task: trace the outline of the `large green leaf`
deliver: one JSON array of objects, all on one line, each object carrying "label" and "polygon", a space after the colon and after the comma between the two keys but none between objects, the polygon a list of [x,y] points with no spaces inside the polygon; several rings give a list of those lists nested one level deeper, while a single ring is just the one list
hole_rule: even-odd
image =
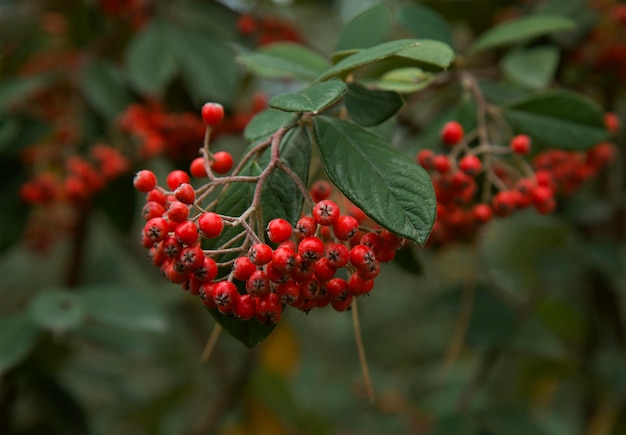
[{"label": "large green leaf", "polygon": [[122,73],[118,67],[112,63],[102,60],[94,60],[83,69],[82,74],[82,90],[87,100],[96,111],[108,120],[114,120],[120,112],[125,109],[132,99],[125,87],[125,81]]},{"label": "large green leaf", "polygon": [[503,58],[501,63],[502,69],[507,79],[519,85],[532,89],[540,89],[545,88],[549,85],[553,78],[557,68],[559,59],[559,50],[553,46],[541,46],[525,49],[517,50],[513,51]]},{"label": "large green leaf", "polygon": [[282,126],[288,125],[298,119],[298,115],[279,110],[269,108],[255,115],[246,126],[243,133],[245,138],[252,141],[270,136],[272,134]]},{"label": "large green leaf", "polygon": [[128,75],[132,84],[138,91],[148,93],[158,93],[163,91],[165,87],[174,76],[177,70],[176,48],[174,45],[173,30],[167,21],[155,18],[132,39],[125,54]]},{"label": "large green leaf", "polygon": [[253,72],[259,76],[272,78],[299,78],[308,80],[316,77],[329,67],[329,62],[317,53],[308,48],[296,43],[281,42],[268,45],[255,52],[240,55],[237,59]]},{"label": "large green leaf", "polygon": [[345,98],[345,104],[351,119],[363,126],[374,126],[380,124],[394,115],[403,106],[403,101],[398,93],[389,91],[371,90],[357,83],[353,83],[348,86],[348,92]]},{"label": "large green leaf", "polygon": [[513,103],[505,108],[504,114],[516,132],[528,134],[538,143],[554,147],[568,149],[586,149],[608,138],[608,133],[604,126],[603,115],[603,110],[599,105],[589,98],[570,91],[552,91],[530,96]]},{"label": "large green leaf", "polygon": [[4,79],[0,85],[0,110],[4,111],[5,110],[10,109],[13,104],[23,101],[35,92],[39,90],[50,82],[51,77],[48,75],[35,75],[35,76]]},{"label": "large green leaf", "polygon": [[221,40],[201,32],[178,27],[175,33],[176,52],[178,56],[178,63],[184,80],[195,103],[199,105],[207,101],[213,100],[226,103],[232,101],[237,94],[241,72],[235,61],[235,54],[232,49]]},{"label": "large green leaf", "polygon": [[426,242],[434,222],[436,211],[436,202],[433,188],[428,174],[411,159],[385,142],[379,137],[355,124],[335,118],[321,116],[314,119],[314,126],[316,141],[323,167],[331,181],[355,204],[380,225],[395,233],[422,245]]},{"label": "large green leaf", "polygon": [[391,14],[389,8],[383,4],[376,4],[362,12],[352,19],[343,29],[341,33],[337,44],[336,51],[351,49],[357,49],[368,48],[381,42],[390,30],[390,23]]},{"label": "large green leaf", "polygon": [[501,24],[489,30],[481,35],[470,47],[469,52],[473,54],[483,50],[528,40],[543,35],[572,29],[576,27],[576,23],[571,19],[558,15],[531,15]]},{"label": "large green leaf", "polygon": [[317,114],[340,99],[347,90],[346,84],[339,80],[332,80],[327,82],[316,83],[305,89],[297,93],[282,94],[272,98],[269,102],[270,107],[288,112],[310,112]]},{"label": "large green leaf", "polygon": [[37,341],[39,331],[28,315],[18,314],[0,318],[0,375],[1,375],[25,359],[34,347]]},{"label": "large green leaf", "polygon": [[446,43],[434,40],[420,39],[418,45],[405,48],[396,53],[397,56],[419,62],[431,66],[435,66],[441,68],[448,68],[455,59],[455,51]]},{"label": "large green leaf", "polygon": [[78,296],[84,306],[88,318],[104,325],[138,331],[159,332],[164,332],[168,328],[165,314],[148,297],[131,287],[126,288],[117,286],[95,285],[82,288]]},{"label": "large green leaf", "polygon": [[34,298],[29,305],[28,310],[30,316],[33,322],[43,328],[49,329],[55,332],[61,332],[69,330],[80,325],[84,319],[85,315],[85,310],[81,300],[77,297],[76,293],[54,289],[56,290],[43,291]]},{"label": "large green leaf", "polygon": [[442,41],[453,47],[453,39],[451,30],[444,18],[439,13],[428,7],[422,4],[413,4],[406,4],[397,9],[396,17],[399,22],[416,37],[421,38],[428,38]]},{"label": "large green leaf", "polygon": [[344,58],[327,70],[316,79],[319,81],[323,81],[334,76],[344,74],[361,66],[379,61],[387,58],[406,48],[418,45],[419,41],[408,39],[401,39],[387,42],[365,49],[359,51]]}]

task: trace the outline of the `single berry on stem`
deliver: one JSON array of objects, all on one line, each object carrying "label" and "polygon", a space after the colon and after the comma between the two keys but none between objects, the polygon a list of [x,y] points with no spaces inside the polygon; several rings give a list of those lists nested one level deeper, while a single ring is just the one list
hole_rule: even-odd
[{"label": "single berry on stem", "polygon": [[203,120],[208,126],[213,127],[217,125],[221,122],[224,117],[224,109],[222,105],[218,103],[210,102],[206,102],[203,106],[201,110],[201,115]]},{"label": "single berry on stem", "polygon": [[451,146],[455,145],[461,141],[464,135],[464,131],[462,125],[456,121],[450,121],[443,125],[441,132],[441,138],[442,142],[446,145]]}]

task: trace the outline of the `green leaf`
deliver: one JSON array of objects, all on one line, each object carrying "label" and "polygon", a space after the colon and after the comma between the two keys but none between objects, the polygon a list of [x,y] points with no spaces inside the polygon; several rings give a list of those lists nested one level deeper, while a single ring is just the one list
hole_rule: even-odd
[{"label": "green leaf", "polygon": [[231,102],[237,94],[240,80],[241,72],[235,60],[235,52],[220,39],[192,29],[176,28],[175,34],[176,52],[178,56],[178,65],[193,101],[199,105],[207,101]]},{"label": "green leaf", "polygon": [[357,52],[344,58],[336,64],[327,70],[317,78],[317,81],[324,81],[331,77],[344,74],[358,67],[385,59],[408,47],[417,46],[419,42],[417,40],[404,39],[400,40],[396,40],[383,43],[370,48],[364,49]]},{"label": "green leaf", "polygon": [[541,89],[545,88],[549,85],[553,78],[557,68],[559,60],[559,50],[553,46],[541,46],[513,51],[503,58],[501,65],[504,73],[508,80],[519,85],[532,89]]},{"label": "green leaf", "polygon": [[35,92],[41,89],[49,83],[51,77],[48,75],[38,75],[34,76],[8,79],[5,78],[0,85],[0,110],[5,111],[11,108],[12,105],[26,99]]},{"label": "green leaf", "polygon": [[504,114],[516,132],[529,134],[536,143],[559,148],[578,150],[586,149],[608,138],[608,133],[604,125],[602,108],[588,97],[569,91],[546,92],[521,99],[505,108]]},{"label": "green leaf", "polygon": [[562,15],[532,15],[506,22],[495,27],[482,34],[471,46],[469,50],[470,55],[483,50],[528,40],[540,36],[544,35],[572,29],[576,27],[576,23],[572,20],[563,16]]},{"label": "green leaf", "polygon": [[168,327],[165,315],[156,305],[153,301],[132,287],[109,286],[105,285],[84,286],[78,296],[84,307],[88,318],[104,325],[131,330],[153,332],[165,332]]},{"label": "green leaf", "polygon": [[288,112],[311,112],[315,115],[337,101],[348,91],[345,83],[339,80],[331,80],[331,81],[314,84],[296,94],[282,94],[272,98],[269,102],[270,107]]},{"label": "green leaf", "polygon": [[120,70],[113,63],[102,60],[95,60],[85,67],[83,71],[82,82],[82,90],[87,100],[96,111],[105,118],[110,121],[116,118],[119,113],[123,110],[131,103],[132,99],[125,87],[125,80]]},{"label": "green leaf", "polygon": [[406,4],[399,8],[396,15],[397,21],[416,37],[421,38],[428,38],[444,42],[453,47],[453,39],[451,30],[444,18],[439,13],[428,7],[422,4]]},{"label": "green leaf", "polygon": [[502,81],[479,80],[478,82],[482,93],[488,101],[496,105],[505,106],[520,100],[528,95],[528,91],[516,85]]},{"label": "green leaf", "polygon": [[410,158],[394,148],[379,137],[355,124],[335,118],[321,116],[314,119],[314,126],[316,141],[323,167],[329,178],[344,194],[350,200],[382,227],[422,245],[426,242],[434,222],[436,211],[436,202],[432,185],[428,174]]},{"label": "green leaf", "polygon": [[447,44],[439,41],[423,39],[424,40],[419,40],[419,45],[410,47],[403,49],[396,53],[397,56],[415,61],[431,66],[435,66],[441,68],[448,68],[455,59],[455,51]]},{"label": "green leaf", "polygon": [[326,70],[329,66],[329,62],[317,53],[299,44],[283,42],[268,45],[255,52],[241,55],[236,58],[250,70],[259,76],[271,78],[298,78],[308,80],[312,80]]},{"label": "green leaf", "polygon": [[255,115],[246,126],[243,133],[245,138],[251,141],[268,137],[282,126],[287,126],[298,119],[298,116],[284,111],[269,108]]},{"label": "green leaf", "polygon": [[0,317],[0,375],[14,367],[25,359],[35,346],[38,338],[39,330],[27,315],[19,314],[4,317]]},{"label": "green leaf", "polygon": [[348,84],[348,92],[345,98],[345,104],[351,119],[363,126],[374,126],[380,124],[394,115],[403,106],[403,100],[396,92],[371,90],[357,83]]},{"label": "green leaf", "polygon": [[336,49],[338,51],[349,49],[357,49],[368,48],[381,42],[390,30],[390,23],[391,14],[389,8],[383,4],[376,4],[362,12],[352,19],[343,29],[339,37]]},{"label": "green leaf", "polygon": [[377,87],[383,90],[394,91],[400,93],[411,93],[416,92],[425,88],[433,81],[433,75],[428,73],[417,67],[406,67],[394,69],[382,75],[380,79],[373,82]]},{"label": "green leaf", "polygon": [[171,79],[175,76],[177,69],[177,61],[172,28],[168,22],[155,18],[137,34],[132,39],[125,54],[128,75],[132,84],[139,92],[150,93],[157,93],[162,92]]},{"label": "green leaf", "polygon": [[95,195],[94,205],[108,217],[117,230],[128,235],[133,228],[133,222],[136,215],[136,207],[137,193],[132,187],[132,174],[127,173],[112,180],[108,183],[106,188],[102,190]]},{"label": "green leaf", "polygon": [[28,309],[29,314],[33,322],[43,328],[58,332],[66,331],[75,328],[81,324],[85,316],[85,308],[82,302],[75,293],[62,290],[50,290],[39,293],[30,303]]}]

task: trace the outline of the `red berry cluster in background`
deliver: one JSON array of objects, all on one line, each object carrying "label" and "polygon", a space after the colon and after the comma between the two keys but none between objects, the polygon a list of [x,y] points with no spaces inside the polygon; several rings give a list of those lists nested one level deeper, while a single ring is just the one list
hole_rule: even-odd
[{"label": "red berry cluster in background", "polygon": [[[532,139],[523,134],[512,137],[507,145],[479,145],[471,148],[464,140],[464,129],[456,120],[445,123],[440,133],[441,140],[448,152],[438,154],[429,149],[422,149],[415,159],[431,176],[437,200],[437,218],[428,245],[439,245],[455,241],[472,241],[481,226],[491,220],[493,216],[506,217],[517,211],[531,207],[541,214],[551,213],[556,207],[555,197],[569,195],[586,181],[595,176],[615,157],[617,150],[613,143],[603,142],[586,151],[569,151],[554,149],[539,152],[528,162],[527,157],[532,152]],[[619,127],[619,122],[614,114],[607,114],[605,122],[609,130],[615,133]]]},{"label": "red berry cluster in background", "polygon": [[282,41],[295,42],[302,42],[302,38],[293,24],[286,20],[275,16],[271,16],[257,17],[249,13],[240,16],[237,21],[236,26],[240,34],[248,38],[252,39],[255,45],[260,46]]},{"label": "red berry cluster in background", "polygon": [[[146,194],[143,216],[146,222],[142,234],[142,245],[149,250],[151,260],[171,283],[180,284],[184,290],[199,296],[207,307],[242,320],[256,319],[263,324],[272,325],[278,322],[285,306],[291,306],[305,312],[317,307],[331,306],[338,311],[346,311],[351,305],[353,298],[370,292],[380,271],[380,265],[393,259],[397,250],[405,241],[387,230],[362,226],[366,218],[362,211],[351,204],[343,214],[338,203],[330,198],[333,191],[330,182],[319,180],[306,192],[311,204],[310,214],[303,215],[294,225],[282,218],[272,219],[266,227],[255,232],[242,219],[256,210],[254,205],[240,216],[217,215],[211,203],[205,210],[203,203],[207,192],[214,186],[238,181],[237,174],[218,178],[212,174],[228,172],[234,163],[230,154],[223,152],[213,154],[209,152],[195,159],[190,166],[190,173],[197,178],[210,178],[206,185],[196,188],[192,187],[190,174],[181,170],[170,171],[165,181],[166,187],[159,186],[156,175],[147,169],[136,172],[133,187]],[[211,103],[203,107],[202,116],[208,127],[207,134],[223,118],[222,106]],[[226,228],[244,226],[239,233],[226,242],[221,240]],[[220,247],[206,249],[217,240]]]}]

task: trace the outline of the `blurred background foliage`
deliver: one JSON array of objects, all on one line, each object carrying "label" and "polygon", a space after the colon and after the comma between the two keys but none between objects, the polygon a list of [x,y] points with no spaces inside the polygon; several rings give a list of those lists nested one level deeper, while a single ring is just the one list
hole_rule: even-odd
[{"label": "blurred background foliage", "polygon": [[[557,13],[576,20],[578,28],[550,40],[558,50],[556,62],[536,76],[497,50],[484,55],[480,61],[506,71],[500,95],[535,87],[562,87],[583,92],[626,121],[626,17],[613,15],[619,2],[574,0],[389,2],[375,14],[358,15],[380,2],[351,0],[231,1],[1,0],[0,7],[0,309],[0,434],[177,434],[380,434],[617,434],[626,433],[626,275],[624,151],[604,174],[572,197],[560,202],[556,213],[544,217],[530,211],[492,222],[474,243],[402,251],[395,262],[383,268],[374,292],[359,305],[363,337],[377,401],[371,405],[366,398],[349,314],[320,309],[307,316],[290,309],[268,340],[251,350],[224,334],[207,363],[199,358],[215,323],[197,300],[164,281],[146,259],[138,238],[141,227],[141,198],[132,189],[132,172],[145,166],[162,175],[176,167],[184,167],[196,153],[204,131],[197,114],[204,100],[220,101],[227,109],[227,120],[214,139],[216,149],[244,150],[243,127],[271,96],[300,87],[299,79],[259,80],[248,74],[234,56],[275,41],[300,41],[325,56],[338,49],[372,45],[393,29],[409,36],[441,39],[462,52],[476,36],[501,21],[532,12]],[[427,99],[399,113],[400,128],[391,134],[397,146],[412,155],[433,140],[433,108],[446,107],[445,99]],[[87,161],[94,183],[77,187],[69,180]],[[43,173],[55,173],[56,181],[25,189]],[[623,151],[624,130],[614,139]]]}]

